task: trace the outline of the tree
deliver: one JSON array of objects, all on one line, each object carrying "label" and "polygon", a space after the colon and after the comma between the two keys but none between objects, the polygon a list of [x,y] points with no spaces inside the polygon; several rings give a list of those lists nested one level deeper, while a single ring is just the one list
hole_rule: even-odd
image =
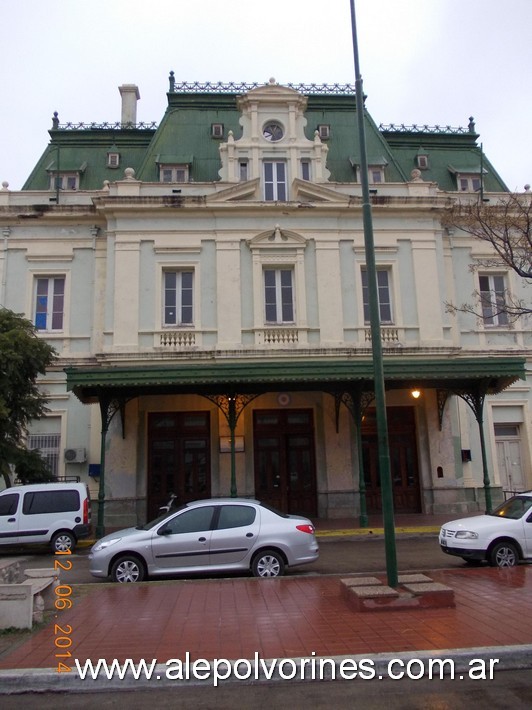
[{"label": "tree", "polygon": [[[484,268],[491,269],[504,267],[509,268],[528,283],[532,283],[532,195],[528,193],[513,193],[504,196],[495,203],[485,202],[479,199],[466,204],[456,203],[448,210],[443,219],[443,227],[456,227],[489,245],[493,251],[493,257],[477,260],[472,269]],[[479,291],[473,293],[477,304],[463,304],[459,307],[451,304],[446,304],[449,311],[454,312],[458,311],[473,313],[484,320],[504,314],[509,323],[532,313],[531,304],[505,289],[495,294],[491,292]]]},{"label": "tree", "polygon": [[55,360],[57,355],[54,349],[43,340],[38,338],[32,323],[11,311],[0,306],[0,473],[4,478],[6,486],[10,486],[9,467],[13,465],[22,482],[52,480],[52,475],[46,463],[37,452],[27,450],[24,444],[28,424],[31,420],[40,418],[47,411],[45,395],[40,391],[36,382],[38,376],[45,374],[46,370]]}]

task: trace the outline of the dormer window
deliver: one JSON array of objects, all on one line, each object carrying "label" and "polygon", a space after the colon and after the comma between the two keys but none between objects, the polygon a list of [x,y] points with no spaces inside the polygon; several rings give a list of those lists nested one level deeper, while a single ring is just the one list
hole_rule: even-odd
[{"label": "dormer window", "polygon": [[117,152],[108,152],[107,155],[107,167],[110,168],[118,168],[120,164],[120,154]]},{"label": "dormer window", "polygon": [[[370,184],[380,184],[385,182],[385,169],[387,162],[384,157],[380,158],[374,157],[368,161],[368,180]],[[356,172],[356,181],[361,183],[361,169],[359,160],[355,158],[350,158],[351,165],[352,165]]]},{"label": "dormer window", "polygon": [[330,137],[330,125],[328,124],[319,124],[317,128],[319,137],[322,140],[328,140]]},{"label": "dormer window", "polygon": [[482,189],[483,173],[486,174],[486,169],[482,170],[474,164],[458,166],[449,165],[448,168],[451,173],[455,176],[457,189],[460,192],[480,192]]},{"label": "dormer window", "polygon": [[416,157],[417,168],[421,170],[427,170],[429,166],[428,155],[426,154],[418,154]]},{"label": "dormer window", "polygon": [[53,190],[72,190],[71,191],[79,189],[79,173],[52,173],[50,176],[50,189]]},{"label": "dormer window", "polygon": [[211,126],[211,137],[217,139],[222,139],[224,136],[224,124],[222,123],[212,123]]},{"label": "dormer window", "polygon": [[385,182],[384,175],[384,169],[379,166],[368,166],[369,183],[374,184],[379,184]]},{"label": "dormer window", "polygon": [[458,190],[462,192],[479,192],[481,189],[482,183],[480,175],[476,174],[457,174],[457,182]]},{"label": "dormer window", "polygon": [[159,171],[160,182],[169,183],[185,183],[189,181],[189,168],[188,164],[183,164],[179,165],[160,165],[160,173]]}]

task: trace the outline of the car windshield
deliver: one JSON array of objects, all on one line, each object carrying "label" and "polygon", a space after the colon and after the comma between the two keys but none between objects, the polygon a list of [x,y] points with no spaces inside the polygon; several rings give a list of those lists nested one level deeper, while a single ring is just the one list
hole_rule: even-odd
[{"label": "car windshield", "polygon": [[490,515],[497,517],[501,517],[509,519],[520,519],[526,512],[532,508],[532,497],[526,496],[515,496],[506,501],[493,511]]},{"label": "car windshield", "polygon": [[149,530],[151,529],[166,519],[172,516],[177,512],[182,510],[187,507],[187,504],[182,504],[182,505],[169,511],[162,514],[156,518],[148,522],[143,525],[136,526],[136,529],[141,530]]}]

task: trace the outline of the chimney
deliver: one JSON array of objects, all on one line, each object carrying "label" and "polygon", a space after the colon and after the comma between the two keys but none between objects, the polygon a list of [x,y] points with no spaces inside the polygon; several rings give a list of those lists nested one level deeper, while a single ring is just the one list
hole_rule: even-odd
[{"label": "chimney", "polygon": [[137,121],[137,102],[140,98],[139,90],[137,86],[133,84],[125,84],[118,87],[122,98],[121,124],[126,125],[130,124],[135,125]]}]

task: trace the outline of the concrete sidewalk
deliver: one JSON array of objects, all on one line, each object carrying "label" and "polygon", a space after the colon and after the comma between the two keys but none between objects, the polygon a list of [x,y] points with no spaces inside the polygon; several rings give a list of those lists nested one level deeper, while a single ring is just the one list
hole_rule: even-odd
[{"label": "concrete sidewalk", "polygon": [[[497,669],[532,667],[532,565],[507,569],[481,568],[426,571],[432,578],[454,589],[456,608],[422,610],[353,612],[341,596],[340,575],[320,576],[303,575],[267,580],[245,578],[151,582],[133,585],[94,584],[75,589],[72,609],[57,612],[57,617],[20,646],[0,657],[0,686],[3,693],[49,689],[62,690],[134,687],[156,682],[148,679],[80,680],[73,661],[128,660],[164,663],[170,659],[216,659],[260,659],[343,658],[369,658],[385,665],[388,658],[454,658],[466,668],[470,658],[500,658]],[[66,656],[57,639],[67,636],[73,641]],[[72,672],[57,673],[58,661],[73,666]],[[164,664],[160,681],[164,683]]]}]

